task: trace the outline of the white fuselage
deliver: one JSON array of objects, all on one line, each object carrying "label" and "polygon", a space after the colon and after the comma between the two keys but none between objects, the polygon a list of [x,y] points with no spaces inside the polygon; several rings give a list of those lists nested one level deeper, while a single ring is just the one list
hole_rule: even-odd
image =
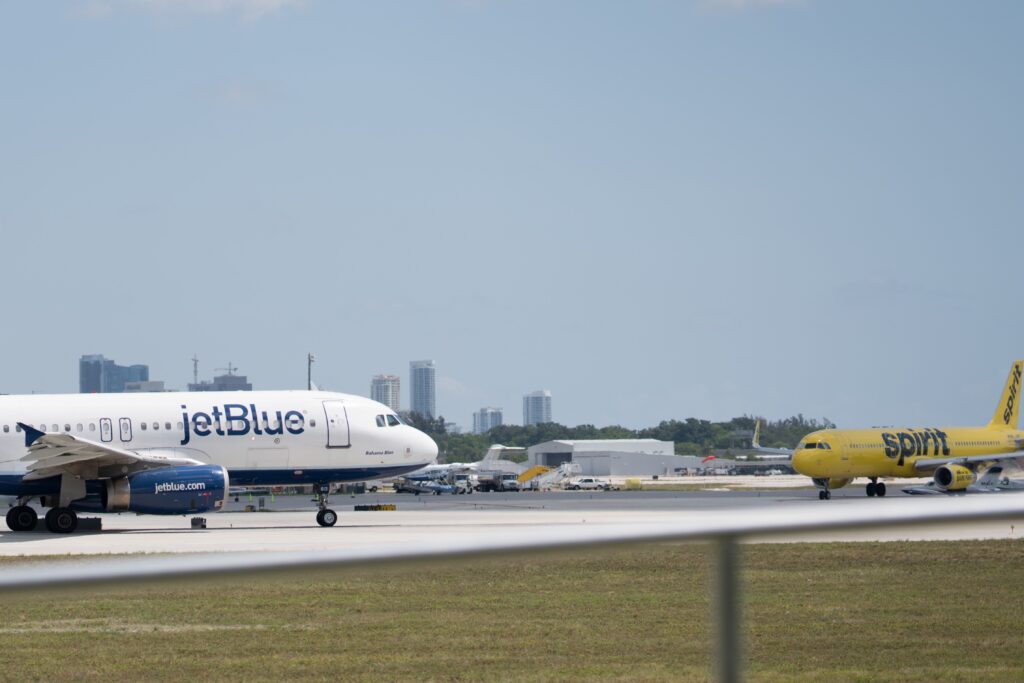
[{"label": "white fuselage", "polygon": [[435,461],[438,446],[426,434],[399,421],[390,408],[364,397],[321,391],[258,391],[254,392],[190,392],[0,396],[0,495],[18,495],[27,464],[22,458],[28,453],[23,432],[15,426],[21,422],[48,433],[65,433],[114,448],[141,453],[182,457],[227,468],[232,485],[326,484],[331,482],[367,480],[410,472]]}]

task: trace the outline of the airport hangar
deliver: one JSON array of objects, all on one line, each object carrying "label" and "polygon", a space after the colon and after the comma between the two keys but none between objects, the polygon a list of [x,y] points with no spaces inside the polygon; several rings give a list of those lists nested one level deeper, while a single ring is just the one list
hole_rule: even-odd
[{"label": "airport hangar", "polygon": [[578,466],[580,474],[586,476],[672,476],[683,470],[695,469],[700,466],[700,458],[693,456],[679,456],[674,454],[674,442],[651,439],[618,439],[614,440],[554,440],[535,445],[527,449],[527,468],[538,465],[555,469],[565,463],[572,463]]},{"label": "airport hangar", "polygon": [[786,467],[782,465],[755,461],[739,461],[727,458],[718,457],[711,461],[701,456],[674,454],[674,442],[651,439],[610,439],[606,440],[554,440],[535,445],[527,449],[526,468],[540,465],[554,469],[568,462],[578,466],[578,475],[604,477],[652,477],[690,475],[713,470],[723,472],[751,474],[757,471],[773,467]]}]

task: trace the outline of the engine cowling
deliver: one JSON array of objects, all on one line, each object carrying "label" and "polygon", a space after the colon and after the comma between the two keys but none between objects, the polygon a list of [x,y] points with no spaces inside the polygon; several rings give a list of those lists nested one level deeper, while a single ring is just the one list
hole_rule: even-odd
[{"label": "engine cowling", "polygon": [[976,474],[969,468],[953,464],[955,465],[942,465],[936,469],[933,478],[935,486],[942,491],[957,491],[965,489],[976,480]]},{"label": "engine cowling", "polygon": [[224,467],[217,465],[188,465],[147,470],[99,482],[89,482],[89,494],[84,498],[73,502],[71,506],[76,509],[87,511],[129,512],[170,515],[200,513],[222,509],[227,497],[229,485],[228,474]]}]

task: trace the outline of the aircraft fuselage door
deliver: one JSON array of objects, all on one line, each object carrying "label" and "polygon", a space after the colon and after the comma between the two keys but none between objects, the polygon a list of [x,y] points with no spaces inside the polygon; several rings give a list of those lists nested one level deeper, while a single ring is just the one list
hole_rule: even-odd
[{"label": "aircraft fuselage door", "polygon": [[99,420],[100,428],[100,437],[102,442],[111,442],[113,437],[112,430],[112,423],[110,418],[102,418]]},{"label": "aircraft fuselage door", "polygon": [[350,446],[350,432],[346,409],[342,401],[332,400],[323,401],[328,434],[327,448],[346,448]]},{"label": "aircraft fuselage door", "polygon": [[123,417],[119,419],[120,435],[121,442],[129,442],[132,438],[132,430],[130,418]]}]

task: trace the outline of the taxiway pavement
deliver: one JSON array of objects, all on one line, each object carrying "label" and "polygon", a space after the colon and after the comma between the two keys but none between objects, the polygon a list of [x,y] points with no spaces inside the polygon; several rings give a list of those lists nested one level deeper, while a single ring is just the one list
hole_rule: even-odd
[{"label": "taxiway pavement", "polygon": [[[867,499],[859,488],[829,501],[818,501],[814,491],[754,492],[670,491],[568,492],[419,496],[392,494],[366,494],[332,497],[331,505],[340,515],[336,527],[320,528],[314,520],[315,506],[306,496],[264,497],[264,512],[243,512],[245,505],[259,505],[259,496],[232,499],[226,512],[206,514],[207,529],[191,529],[190,517],[163,517],[128,514],[101,514],[103,531],[69,534],[0,532],[0,556],[202,553],[278,553],[353,552],[428,545],[435,553],[485,547],[497,538],[542,541],[546,538],[588,537],[639,530],[697,530],[724,518],[743,517],[754,519],[772,515],[813,516],[822,510],[873,505],[885,510],[910,511],[925,506],[956,506],[965,496],[917,497],[896,495],[882,499]],[[954,540],[1020,538],[1024,519],[1019,523],[985,522],[935,527],[901,528],[898,524],[882,529],[791,535],[755,540],[762,542],[829,541]],[[395,503],[396,511],[354,512],[354,505]],[[1023,496],[1019,492],[991,496]]]}]

